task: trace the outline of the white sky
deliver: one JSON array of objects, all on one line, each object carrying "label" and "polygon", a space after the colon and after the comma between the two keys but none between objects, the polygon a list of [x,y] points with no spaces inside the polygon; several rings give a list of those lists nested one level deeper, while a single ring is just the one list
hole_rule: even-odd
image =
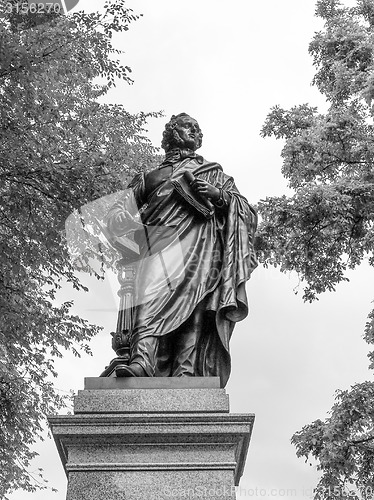
[{"label": "white sky", "polygon": [[[171,115],[184,111],[196,118],[202,127],[204,139],[200,152],[208,159],[220,162],[226,173],[233,175],[241,192],[254,204],[263,197],[288,193],[286,183],[281,174],[280,142],[260,138],[259,131],[271,106],[278,104],[288,107],[306,102],[323,107],[324,103],[316,89],[310,86],[314,71],[307,47],[314,32],[320,28],[320,21],[313,17],[315,0],[230,0],[189,0],[185,2],[173,0],[129,0],[128,5],[145,17],[132,25],[128,32],[115,37],[116,46],[125,50],[123,61],[133,69],[134,86],[120,83],[110,95],[109,101],[123,104],[129,112],[164,110],[166,118],[150,121],[149,137],[159,146],[165,123]],[[256,419],[245,472],[236,498],[308,499],[317,481],[318,472],[296,457],[290,438],[294,432],[317,418],[324,418],[332,404],[334,391],[371,378],[366,357],[369,348],[361,338],[373,295],[368,286],[374,272],[366,266],[352,273],[351,282],[340,285],[336,293],[323,295],[317,303],[306,304],[292,291],[298,282],[296,277],[282,275],[275,270],[256,269],[248,286],[251,315],[236,327],[231,344],[233,371],[227,388],[233,413],[256,413]],[[103,284],[100,290],[80,296],[68,290],[65,298],[75,297],[76,311],[91,321],[103,325],[106,329],[92,343],[93,357],[77,360],[68,354],[58,365],[60,374],[57,386],[63,390],[82,389],[84,376],[97,376],[114,355],[110,347],[110,331],[116,327],[115,294],[117,284]],[[50,482],[60,492],[14,493],[10,500],[65,500],[66,480],[53,441],[36,446],[40,454],[36,467],[43,467]],[[81,0],[79,7],[92,10],[103,5],[101,1]]]}]

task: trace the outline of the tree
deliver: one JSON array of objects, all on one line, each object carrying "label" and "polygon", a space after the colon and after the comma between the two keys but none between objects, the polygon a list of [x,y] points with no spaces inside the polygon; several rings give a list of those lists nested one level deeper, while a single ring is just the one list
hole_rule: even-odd
[{"label": "tree", "polygon": [[[374,67],[374,0],[356,0],[355,6],[348,7],[338,0],[317,0],[316,15],[324,20],[324,29],[315,35],[309,47],[316,69],[313,82],[326,99],[328,110],[323,114],[305,103],[286,111],[277,105],[271,110],[262,129],[262,135],[285,140],[282,171],[294,192],[292,196],[272,197],[261,201],[258,208],[263,219],[257,243],[260,260],[266,265],[279,266],[281,271],[296,271],[304,286],[304,300],[313,301],[321,292],[334,290],[339,282],[347,280],[346,271],[355,268],[365,260],[374,265]],[[330,417],[324,422],[318,420],[306,426],[292,437],[298,456],[315,457],[322,474],[320,482],[316,489],[316,499],[343,498],[348,493],[368,498],[374,487],[374,382],[355,385],[350,391],[338,392]],[[370,344],[374,344],[374,311],[371,311],[363,338]],[[371,368],[374,368],[374,353],[370,353]]]},{"label": "tree", "polygon": [[30,461],[36,456],[30,447],[41,436],[46,415],[54,413],[66,404],[66,399],[53,387],[54,359],[62,356],[63,349],[73,351],[77,356],[82,351],[89,352],[88,341],[100,329],[70,312],[71,301],[58,306],[54,301],[57,291],[65,281],[78,290],[84,289],[73,269],[64,235],[64,223],[67,217],[86,203],[121,188],[124,176],[145,168],[152,162],[155,150],[144,135],[147,118],[156,113],[131,115],[121,105],[101,104],[100,100],[119,78],[131,84],[130,69],[119,62],[111,41],[113,33],[126,31],[130,23],[138,19],[122,0],[106,3],[103,12],[87,15],[82,12],[67,16],[51,14],[41,19],[29,14],[21,16],[14,12],[0,18],[0,199],[1,253],[0,294],[1,312],[0,357],[0,498],[17,487],[32,491],[45,487],[45,479],[29,472]]}]

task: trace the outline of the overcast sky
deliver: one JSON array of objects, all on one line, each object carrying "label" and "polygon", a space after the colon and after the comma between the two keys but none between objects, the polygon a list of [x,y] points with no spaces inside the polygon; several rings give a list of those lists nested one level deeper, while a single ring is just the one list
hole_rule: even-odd
[{"label": "overcast sky", "polygon": [[[166,117],[149,122],[149,137],[159,146],[164,126],[172,114],[187,112],[198,120],[204,133],[203,145],[200,152],[207,159],[221,163],[225,172],[233,176],[241,192],[254,204],[264,197],[289,193],[281,172],[281,142],[259,137],[260,129],[270,108],[276,104],[287,107],[308,102],[323,109],[324,101],[312,85],[313,68],[307,47],[313,35],[322,25],[314,16],[315,0],[225,0],[129,0],[128,5],[144,16],[125,33],[115,37],[115,45],[124,50],[123,61],[133,69],[134,86],[120,83],[107,99],[112,102],[121,103],[131,112],[163,110]],[[324,418],[332,405],[335,389],[347,389],[351,384],[371,379],[366,356],[369,349],[361,338],[373,295],[368,283],[373,281],[373,270],[364,266],[350,274],[351,282],[340,285],[335,293],[322,295],[318,303],[306,304],[293,291],[299,284],[296,276],[281,275],[277,270],[257,268],[247,287],[251,310],[250,316],[236,327],[231,344],[233,370],[227,389],[233,413],[256,413],[256,419],[245,472],[236,498],[308,499],[319,473],[296,457],[290,439],[293,433],[317,418]],[[103,325],[105,330],[92,342],[93,357],[77,360],[68,354],[58,365],[60,375],[57,384],[61,390],[82,389],[84,376],[98,376],[113,355],[109,332],[116,327],[116,284],[112,281],[94,289],[82,296],[64,289],[65,298],[74,297],[77,312],[91,321]],[[36,447],[40,454],[36,467],[43,467],[52,485],[59,489],[59,493],[43,492],[32,494],[17,491],[10,500],[65,500],[66,480],[54,443],[47,441]],[[81,0],[79,7],[92,10],[103,4],[99,1]]]}]

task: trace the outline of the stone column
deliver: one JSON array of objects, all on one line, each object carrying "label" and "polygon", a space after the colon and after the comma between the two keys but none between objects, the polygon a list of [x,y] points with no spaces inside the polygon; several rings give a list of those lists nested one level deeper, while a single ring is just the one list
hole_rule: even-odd
[{"label": "stone column", "polygon": [[85,389],[76,395],[73,415],[49,417],[49,423],[68,479],[67,500],[157,500],[186,499],[235,500],[235,487],[239,482],[243,470],[254,420],[254,414],[230,414],[228,396],[220,387],[218,378],[109,378],[85,378]]}]

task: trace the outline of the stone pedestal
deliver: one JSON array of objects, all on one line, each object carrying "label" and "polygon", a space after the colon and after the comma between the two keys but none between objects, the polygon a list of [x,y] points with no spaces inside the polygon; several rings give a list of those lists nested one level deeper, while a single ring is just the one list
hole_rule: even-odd
[{"label": "stone pedestal", "polygon": [[141,378],[137,379],[113,378],[90,378],[85,380],[85,390],[79,392],[75,399],[74,415],[49,417],[49,422],[68,479],[67,500],[154,500],[207,498],[213,500],[235,500],[235,488],[242,474],[254,419],[252,414],[244,415],[230,414],[228,398],[224,389],[220,388],[218,378],[194,378]]}]

